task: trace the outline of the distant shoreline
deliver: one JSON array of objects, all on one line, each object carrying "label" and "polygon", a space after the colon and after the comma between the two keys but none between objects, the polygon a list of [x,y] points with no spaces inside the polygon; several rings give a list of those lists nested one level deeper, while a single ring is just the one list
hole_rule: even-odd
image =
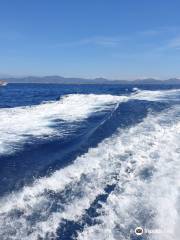
[{"label": "distant shoreline", "polygon": [[[106,86],[119,86],[117,85],[126,86],[131,86],[135,87],[146,86],[179,86],[180,88],[180,84],[170,83],[163,84],[159,83],[153,84],[155,83],[149,84],[151,83],[146,84],[146,83],[115,83],[111,84],[113,83],[58,83],[50,82],[46,83],[40,82],[10,82],[6,84],[4,86],[14,84],[21,84],[32,85],[30,84],[37,85],[64,85],[62,86],[67,85],[67,86],[70,85],[85,86],[89,85],[89,86],[93,85]],[[0,85],[1,86],[3,86],[3,85]]]},{"label": "distant shoreline", "polygon": [[145,79],[127,80],[111,80],[103,78],[88,79],[78,78],[67,78],[59,76],[48,76],[42,77],[28,76],[30,77],[14,78],[7,78],[4,80],[0,80],[0,85],[6,84],[9,83],[28,83],[47,84],[72,84],[83,85],[92,84],[105,85],[103,84],[112,85],[161,85],[180,85],[180,79],[174,78],[169,79],[165,80],[160,80],[149,78],[150,79]]}]

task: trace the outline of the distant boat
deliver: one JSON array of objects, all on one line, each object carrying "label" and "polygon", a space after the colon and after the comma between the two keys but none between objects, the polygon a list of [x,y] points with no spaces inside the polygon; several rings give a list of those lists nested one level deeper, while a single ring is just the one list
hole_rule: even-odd
[{"label": "distant boat", "polygon": [[6,81],[2,80],[0,80],[0,86],[6,86],[8,83]]}]

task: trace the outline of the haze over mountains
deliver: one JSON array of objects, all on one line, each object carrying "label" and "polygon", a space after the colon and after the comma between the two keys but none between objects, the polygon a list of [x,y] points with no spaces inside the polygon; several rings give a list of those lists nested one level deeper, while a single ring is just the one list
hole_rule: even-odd
[{"label": "haze over mountains", "polygon": [[173,85],[180,85],[180,79],[174,78],[173,78],[166,80],[159,80],[151,78],[145,79],[127,80],[111,80],[103,78],[88,79],[82,78],[74,78],[72,77],[68,78],[60,76],[47,76],[41,77],[33,76],[29,76],[27,77],[23,77],[19,78],[13,77],[7,78],[3,78],[9,83],[37,83],[50,84],[48,83],[57,84],[134,84],[138,85],[143,84],[154,84]]}]

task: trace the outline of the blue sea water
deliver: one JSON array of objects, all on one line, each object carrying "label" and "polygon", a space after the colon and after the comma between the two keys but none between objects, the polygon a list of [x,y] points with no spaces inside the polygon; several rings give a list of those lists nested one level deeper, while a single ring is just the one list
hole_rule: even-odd
[{"label": "blue sea water", "polygon": [[[180,87],[174,86],[152,86],[112,85],[67,85],[45,84],[10,84],[4,87],[0,87],[0,239],[57,239],[66,240],[77,239],[81,240],[152,239],[177,239],[180,225],[180,140]],[[141,236],[137,236],[134,231],[136,227],[141,227],[145,230]]]}]

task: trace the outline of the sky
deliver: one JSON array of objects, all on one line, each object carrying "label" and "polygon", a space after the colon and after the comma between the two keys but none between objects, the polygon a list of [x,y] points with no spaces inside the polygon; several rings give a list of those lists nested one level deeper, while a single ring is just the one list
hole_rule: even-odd
[{"label": "sky", "polygon": [[154,78],[165,79],[173,77],[180,77],[180,0],[31,0],[27,1],[23,0],[0,0],[0,76],[20,76],[35,75],[39,76],[50,75],[58,75],[68,77],[82,77],[89,78],[104,77],[110,79],[119,79]]}]

